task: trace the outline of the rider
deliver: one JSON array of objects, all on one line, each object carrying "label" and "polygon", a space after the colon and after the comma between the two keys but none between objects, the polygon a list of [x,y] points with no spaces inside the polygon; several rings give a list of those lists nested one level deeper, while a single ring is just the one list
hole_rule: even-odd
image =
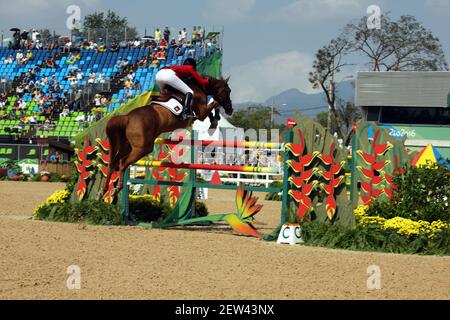
[{"label": "rider", "polygon": [[190,113],[190,108],[192,107],[193,97],[193,91],[183,80],[191,77],[200,85],[204,87],[208,82],[208,78],[205,78],[196,72],[196,61],[191,58],[187,58],[181,66],[171,66],[165,67],[158,71],[155,78],[162,92],[164,92],[166,86],[170,86],[184,94],[185,96],[182,113],[180,115],[181,120],[186,120],[194,116]]}]

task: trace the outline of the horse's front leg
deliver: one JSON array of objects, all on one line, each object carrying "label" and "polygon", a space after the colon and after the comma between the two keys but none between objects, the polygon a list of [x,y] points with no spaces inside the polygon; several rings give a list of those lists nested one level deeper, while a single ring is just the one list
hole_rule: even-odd
[{"label": "horse's front leg", "polygon": [[219,104],[217,101],[213,100],[212,102],[203,107],[199,108],[200,110],[200,112],[198,118],[201,121],[203,121],[207,118],[206,117],[210,115],[211,111],[221,106]]}]

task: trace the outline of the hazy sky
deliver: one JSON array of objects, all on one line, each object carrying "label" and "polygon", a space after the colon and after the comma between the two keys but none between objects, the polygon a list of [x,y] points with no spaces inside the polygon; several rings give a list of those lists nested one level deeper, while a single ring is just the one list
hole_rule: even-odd
[{"label": "hazy sky", "polygon": [[67,6],[74,4],[80,7],[82,16],[97,11],[115,10],[119,15],[128,17],[130,24],[143,33],[145,29],[152,30],[154,26],[190,27],[194,25],[205,25],[207,29],[224,30],[224,74],[230,75],[234,101],[261,101],[286,89],[295,88],[305,92],[312,92],[311,86],[307,80],[307,75],[310,70],[315,52],[332,38],[338,35],[342,27],[348,22],[357,20],[365,15],[368,5],[378,5],[382,12],[391,12],[391,16],[395,18],[403,14],[412,14],[441,39],[448,61],[450,56],[450,0],[311,0],[175,0],[169,1],[127,0],[0,0],[0,27],[6,37],[10,36],[9,27],[27,28],[43,28],[56,29],[58,34],[67,34],[66,21],[69,15],[66,11]]}]

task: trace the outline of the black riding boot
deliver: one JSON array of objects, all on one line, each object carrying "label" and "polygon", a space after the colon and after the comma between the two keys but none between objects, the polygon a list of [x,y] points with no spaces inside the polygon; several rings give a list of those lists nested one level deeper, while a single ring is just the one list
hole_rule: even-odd
[{"label": "black riding boot", "polygon": [[193,94],[191,93],[187,93],[185,97],[185,100],[183,105],[183,109],[180,115],[180,119],[182,120],[186,120],[190,118],[193,118],[193,116],[191,113],[191,109],[193,98]]}]

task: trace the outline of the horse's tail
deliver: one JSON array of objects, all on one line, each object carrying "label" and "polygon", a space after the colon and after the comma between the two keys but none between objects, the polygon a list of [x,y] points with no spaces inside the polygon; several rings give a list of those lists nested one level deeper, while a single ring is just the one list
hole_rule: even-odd
[{"label": "horse's tail", "polygon": [[[128,115],[118,115],[110,118],[106,126],[106,134],[109,140],[110,146],[109,154],[110,158],[110,165],[118,161],[117,157],[119,152],[120,146],[122,140],[126,140],[125,130],[128,123]],[[114,170],[118,170],[118,168],[113,167]]]},{"label": "horse's tail", "polygon": [[128,123],[128,115],[118,115],[110,118],[107,123],[105,131],[109,141],[109,168],[107,177],[103,186],[103,193],[105,193],[108,187],[110,178],[112,173],[119,170],[119,154],[121,146],[122,140],[125,144],[127,141],[126,134],[125,130]]}]

